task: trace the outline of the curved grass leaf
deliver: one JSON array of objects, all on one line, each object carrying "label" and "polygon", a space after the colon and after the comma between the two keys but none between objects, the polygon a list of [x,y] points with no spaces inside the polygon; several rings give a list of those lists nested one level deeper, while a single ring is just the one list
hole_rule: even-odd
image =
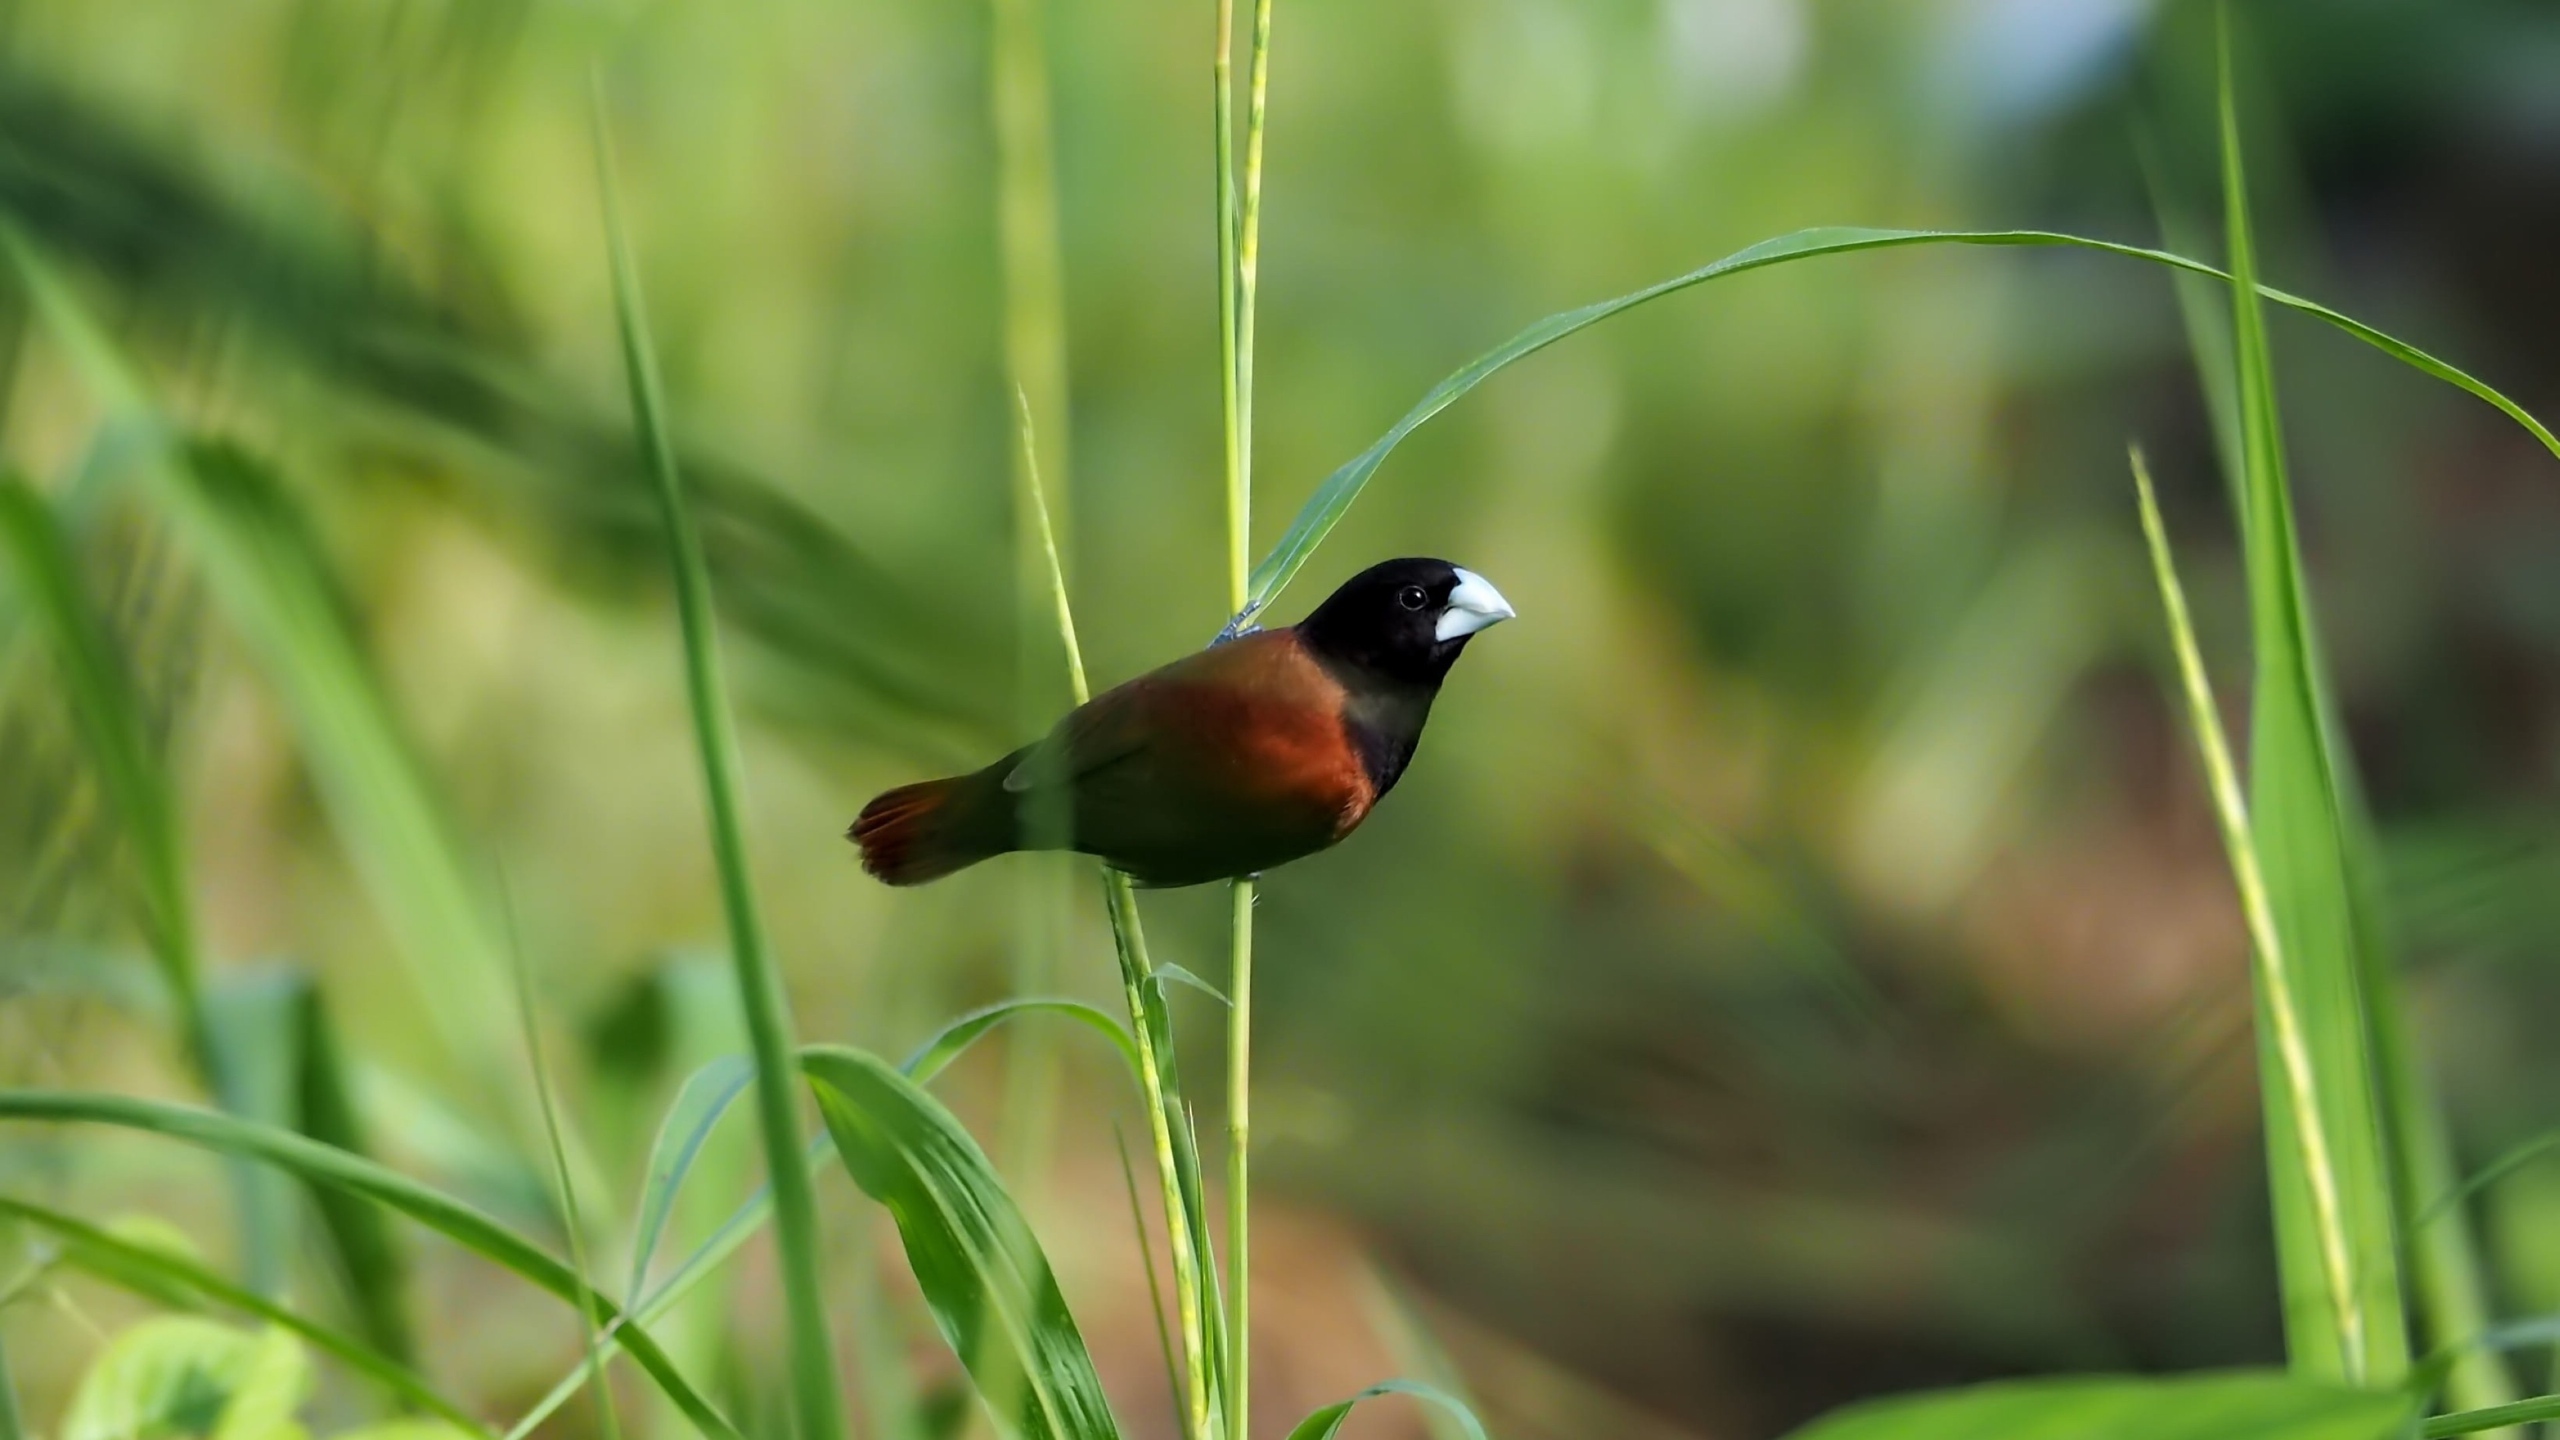
[{"label": "curved grass leaf", "polygon": [[[1501,369],[1579,331],[1639,305],[1720,278],[1819,256],[1930,245],[2072,248],[2136,259],[2212,278],[2230,279],[2215,266],[2164,251],[2049,231],[1934,231],[1852,227],[1816,227],[1759,242],[1694,270],[1629,293],[1547,317],[1527,327],[1441,381],[1376,442],[1336,470],[1317,488],[1279,541],[1254,568],[1247,603],[1223,633],[1240,633],[1287,585],[1345,513],[1389,454],[1412,432]],[[2257,291],[2265,300],[2313,316],[2435,378],[2462,389],[2507,414],[2559,457],[2560,439],[2513,400],[2475,377],[2419,348],[2318,303],[2261,285]]]},{"label": "curved grass leaf", "polygon": [[1000,1002],[957,1018],[916,1049],[898,1068],[917,1085],[927,1084],[985,1034],[1009,1020],[1034,1015],[1053,1015],[1076,1021],[1107,1039],[1136,1080],[1140,1063],[1137,1045],[1125,1027],[1106,1012],[1079,1001],[1049,998],[1031,998]]},{"label": "curved grass leaf", "polygon": [[2402,1393],[2344,1388],[2271,1373],[2239,1372],[2168,1380],[2094,1378],[2006,1383],[1855,1405],[1791,1434],[1794,1440],[2123,1440],[2403,1440],[2415,1415],[2415,1399]]},{"label": "curved grass leaf", "polygon": [[730,1055],[707,1062],[687,1078],[665,1116],[651,1150],[641,1200],[626,1295],[639,1297],[644,1291],[647,1274],[682,1187],[719,1121],[755,1078],[754,1067],[743,1056]]},{"label": "curved grass leaf", "polygon": [[1332,1440],[1357,1405],[1370,1399],[1399,1394],[1413,1397],[1444,1410],[1471,1440],[1486,1440],[1484,1429],[1469,1407],[1454,1396],[1435,1387],[1409,1380],[1390,1380],[1373,1386],[1348,1399],[1313,1412],[1290,1432],[1289,1440]]},{"label": "curved grass leaf", "polygon": [[97,1278],[157,1301],[180,1294],[250,1315],[287,1330],[405,1401],[473,1434],[486,1434],[471,1416],[406,1367],[361,1340],[342,1334],[230,1283],[187,1256],[97,1227],[69,1215],[12,1197],[0,1196],[0,1213],[53,1234],[64,1240],[63,1262]]},{"label": "curved grass leaf", "polygon": [[1000,1417],[1028,1440],[1117,1440],[1119,1432],[1082,1339],[1042,1251],[979,1147],[950,1113],[905,1075],[877,1058],[856,1050],[828,1047],[805,1050],[800,1060],[844,1164],[859,1186],[891,1211],[914,1273],[948,1342]]},{"label": "curved grass leaf", "polygon": [[[1018,1017],[1050,1013],[1073,1019],[1104,1035],[1134,1072],[1137,1062],[1136,1044],[1124,1027],[1098,1008],[1069,1000],[1031,999],[1002,1002],[956,1019],[914,1051],[901,1068],[915,1084],[926,1084],[996,1026]],[[629,1315],[645,1325],[665,1314],[739,1250],[772,1216],[772,1194],[765,1188],[748,1199],[654,1288],[644,1293],[635,1288]],[[592,1377],[593,1367],[584,1365],[564,1378],[511,1428],[506,1440],[521,1440],[570,1398]],[[810,1165],[822,1164],[836,1153],[833,1134],[822,1134],[807,1150]],[[607,1355],[615,1348],[614,1331],[610,1326],[600,1338]]]},{"label": "curved grass leaf", "polygon": [[2560,1395],[2543,1395],[2519,1401],[2428,1418],[2417,1428],[2421,1440],[2445,1440],[2449,1437],[2472,1434],[2544,1421],[2560,1420]]},{"label": "curved grass leaf", "polygon": [[1181,985],[1192,989],[1225,1007],[1233,1008],[1234,1002],[1224,991],[1180,965],[1167,963],[1156,967],[1151,973],[1150,982],[1159,996],[1169,996],[1168,985]]},{"label": "curved grass leaf", "polygon": [[2422,1230],[2449,1210],[2536,1160],[2560,1147],[2560,1130],[2553,1130],[2516,1145],[2453,1188],[2435,1198],[2412,1222],[2412,1230]]},{"label": "curved grass leaf", "polygon": [[[0,1090],[0,1120],[103,1124],[154,1134],[221,1154],[253,1158],[286,1169],[307,1182],[332,1187],[392,1208],[575,1307],[583,1306],[590,1292],[574,1272],[526,1239],[464,1203],[363,1158],[273,1127],[257,1125],[215,1112],[114,1095],[67,1092]],[[620,1345],[709,1440],[741,1440],[736,1429],[677,1371],[648,1333],[597,1296],[596,1309],[618,1329]]]}]

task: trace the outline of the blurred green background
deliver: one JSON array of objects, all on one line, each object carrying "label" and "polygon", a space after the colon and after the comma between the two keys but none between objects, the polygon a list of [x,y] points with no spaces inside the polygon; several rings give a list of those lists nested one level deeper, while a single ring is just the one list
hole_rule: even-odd
[{"label": "blurred green background", "polygon": [[[1464,400],[1391,461],[1278,613],[1379,557],[1433,553],[1483,571],[1519,620],[1475,645],[1393,801],[1349,843],[1268,878],[1262,956],[1258,1399],[1277,1425],[1391,1369],[1449,1366],[1499,1435],[1765,1437],[1843,1400],[1923,1383],[2276,1360],[2281,1351],[2249,1046],[2245,943],[2182,723],[2164,686],[2123,450],[2138,441],[2164,485],[2226,698],[2239,697],[2242,631],[2230,511],[2171,290],[2118,260],[1952,251],[1851,257],[1735,280],[1578,337]],[[1018,901],[1041,862],[1004,860],[922,892],[864,878],[837,836],[875,790],[1017,744],[1063,698],[1037,639],[1019,645],[985,6],[932,0],[11,0],[0,6],[0,213],[137,359],[161,406],[269,470],[300,513],[433,802],[531,971],[607,1235],[675,1079],[736,1042],[655,511],[634,463],[587,131],[589,71],[600,73],[745,718],[753,855],[804,1035],[903,1053],[945,1016],[1014,985]],[[2043,227],[2156,243],[2166,217],[2213,234],[2207,18],[2142,0],[1278,0],[1259,361],[1258,537],[1442,374],[1526,322],[1810,223]],[[2546,455],[2499,417],[2324,330],[2282,321],[2282,381],[2324,638],[2383,830],[2428,1057],[2470,1169],[2553,1121],[2560,1011],[2560,492]],[[83,561],[179,779],[209,975],[313,975],[357,1072],[376,1146],[530,1227],[554,1223],[500,1154],[519,1049],[517,1015],[465,962],[386,909],[403,879],[364,859],[345,790],[311,765],[307,715],[199,573],[184,530],[119,482],[131,418],[104,409],[15,285],[0,299],[0,453],[75,516]],[[2273,284],[2312,294],[2482,373],[2539,414],[2560,413],[2560,12],[2539,3],[2262,0],[2243,85]],[[1085,652],[1107,684],[1201,643],[1223,598],[1207,64],[1211,8],[1047,6],[1073,394],[1065,504]],[[51,659],[0,586],[0,1082],[202,1096],[155,998],[126,901],[131,852],[85,768]],[[1118,1076],[1061,1039],[1046,1144],[1012,1148],[1132,1434],[1171,1434],[1111,1131],[1134,1112]],[[510,1415],[579,1353],[575,1318],[446,1249],[414,1244],[421,1356],[454,1394]],[[210,1255],[236,1248],[221,1167],[94,1134],[0,1136],[0,1182],[88,1214],[176,1221]],[[847,1294],[892,1271],[884,1314],[845,1319],[848,1385],[945,1385],[950,1371],[876,1226],[840,1178],[821,1193]],[[130,1302],[66,1280],[0,1307],[13,1367],[39,1429]],[[2560,1167],[2528,1168],[2480,1205],[2509,1313],[2560,1309]],[[768,1256],[681,1338],[733,1395],[769,1396],[780,1340]],[[1223,892],[1150,897],[1159,957],[1215,977]],[[994,1135],[1006,1070],[1046,1050],[989,1045],[947,1087]],[[1109,948],[1090,900],[1054,987],[1110,1004]],[[1196,1076],[1215,1072],[1213,1005],[1182,996]],[[311,1255],[270,1264],[293,1293],[327,1293]]]}]

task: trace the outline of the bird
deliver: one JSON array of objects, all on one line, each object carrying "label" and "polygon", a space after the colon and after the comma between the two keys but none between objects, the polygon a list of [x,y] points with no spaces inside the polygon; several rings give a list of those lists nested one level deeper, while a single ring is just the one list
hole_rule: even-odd
[{"label": "bird", "polygon": [[869,801],[847,833],[868,873],[893,886],[922,885],[1003,853],[1069,849],[1095,856],[1144,887],[1171,888],[1248,877],[1332,846],[1356,829],[1408,768],[1443,680],[1475,634],[1516,615],[1510,603],[1482,576],[1444,560],[1412,557],[1384,561],[1354,575],[1294,626],[1247,630],[1110,689],[1068,713],[1042,738],[975,772],[896,787]]}]

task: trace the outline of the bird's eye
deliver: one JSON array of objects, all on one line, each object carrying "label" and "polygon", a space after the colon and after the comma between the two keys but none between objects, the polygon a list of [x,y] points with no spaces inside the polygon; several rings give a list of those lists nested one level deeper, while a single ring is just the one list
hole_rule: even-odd
[{"label": "bird's eye", "polygon": [[1399,604],[1408,611],[1418,611],[1424,609],[1428,603],[1428,595],[1423,587],[1416,585],[1406,585],[1400,590],[1397,597]]}]

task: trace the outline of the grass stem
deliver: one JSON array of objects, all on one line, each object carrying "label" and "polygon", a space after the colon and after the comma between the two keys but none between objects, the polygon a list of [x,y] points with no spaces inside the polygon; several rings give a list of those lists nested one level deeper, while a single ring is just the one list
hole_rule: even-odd
[{"label": "grass stem", "polygon": [[[1232,0],[1219,0],[1219,221],[1230,263],[1222,282],[1222,336],[1227,340],[1227,521],[1230,616],[1241,615],[1250,600],[1254,382],[1262,179],[1267,107],[1272,0],[1255,0],[1250,44],[1244,168],[1240,201],[1233,173],[1235,154],[1228,134],[1233,100],[1227,79],[1231,53]],[[1250,1425],[1250,1121],[1254,878],[1244,877],[1233,883],[1228,1054],[1228,1228],[1226,1426],[1231,1440],[1248,1440]]]},{"label": "grass stem", "polygon": [[2361,1342],[2335,1167],[2320,1116],[2317,1081],[2295,998],[2296,988],[2262,871],[2243,792],[2206,675],[2145,462],[2138,450],[2131,457],[2142,523],[2173,644],[2179,675],[2258,968],[2260,995],[2291,1107],[2298,1118],[2294,1129],[2318,1224],[2318,1247],[2341,1337],[2352,1354],[2360,1351]]},{"label": "grass stem", "polygon": [[1180,1367],[1174,1356],[1172,1340],[1164,1315],[1164,1299],[1132,1163],[1129,1158],[1125,1136],[1115,1120],[1114,1130],[1115,1152],[1118,1156],[1131,1211],[1134,1232],[1146,1282],[1151,1316],[1168,1385],[1168,1393],[1173,1397],[1177,1429],[1183,1424],[1181,1397],[1183,1390]]},{"label": "grass stem", "polygon": [[1242,368],[1239,363],[1243,300],[1239,284],[1240,273],[1232,93],[1233,0],[1216,0],[1216,33],[1213,66],[1214,201],[1221,370],[1220,376],[1225,467],[1230,500],[1225,531],[1231,597],[1242,594],[1251,561],[1246,514],[1234,501],[1248,479]]},{"label": "grass stem", "polygon": [[1228,1103],[1228,1362],[1227,1391],[1229,1435],[1241,1440],[1248,1434],[1250,1393],[1249,1344],[1249,1189],[1252,974],[1256,885],[1252,878],[1236,880],[1232,887],[1232,971],[1229,990]]},{"label": "grass stem", "polygon": [[709,824],[752,1055],[757,1068],[756,1103],[771,1184],[787,1316],[799,1440],[842,1440],[845,1429],[824,1305],[819,1239],[812,1185],[798,1117],[799,1074],[788,1002],[754,900],[739,805],[740,767],[733,724],[722,690],[707,566],[676,466],[635,263],[620,214],[606,126],[601,78],[593,90],[595,144],[621,342],[633,415],[666,530],[684,646],[687,686],[706,791]]}]

